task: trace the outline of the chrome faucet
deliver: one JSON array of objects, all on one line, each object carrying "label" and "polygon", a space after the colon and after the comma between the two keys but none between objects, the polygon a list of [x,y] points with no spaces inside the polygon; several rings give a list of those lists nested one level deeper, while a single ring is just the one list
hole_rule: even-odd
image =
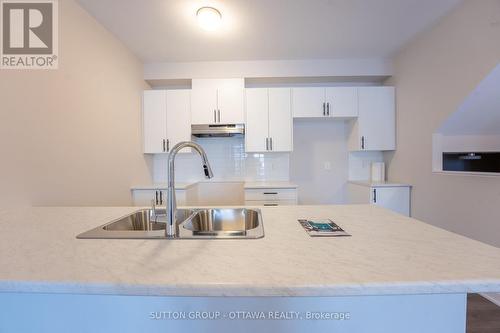
[{"label": "chrome faucet", "polygon": [[213,177],[213,175],[209,161],[203,148],[197,143],[190,141],[186,141],[176,144],[170,151],[168,159],[168,182],[167,195],[166,212],[167,216],[166,235],[167,237],[172,238],[176,236],[177,223],[176,222],[176,211],[177,207],[175,193],[175,185],[174,164],[176,155],[181,149],[189,147],[198,152],[202,159],[203,170],[206,178],[209,179]]}]

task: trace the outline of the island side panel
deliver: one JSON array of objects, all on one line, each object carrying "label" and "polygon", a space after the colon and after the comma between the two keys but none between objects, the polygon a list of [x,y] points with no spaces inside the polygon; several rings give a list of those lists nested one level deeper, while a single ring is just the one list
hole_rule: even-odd
[{"label": "island side panel", "polygon": [[448,294],[321,297],[169,297],[55,294],[2,293],[0,297],[0,332],[91,332],[192,332],[196,331],[211,332],[294,332],[318,332],[359,333],[363,332],[406,333],[454,333],[465,332],[466,306],[466,294]]}]

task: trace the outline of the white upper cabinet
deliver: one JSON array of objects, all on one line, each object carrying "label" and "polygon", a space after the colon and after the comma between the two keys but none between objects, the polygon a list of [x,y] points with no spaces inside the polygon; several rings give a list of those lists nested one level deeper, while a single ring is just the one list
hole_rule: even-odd
[{"label": "white upper cabinet", "polygon": [[143,92],[143,145],[144,153],[163,153],[166,144],[167,130],[166,92],[162,90],[148,90]]},{"label": "white upper cabinet", "polygon": [[246,109],[245,136],[245,148],[247,152],[262,152],[268,150],[269,131],[268,110],[268,89],[262,88],[247,88],[245,91]]},{"label": "white upper cabinet", "polygon": [[225,79],[223,80],[218,80],[217,91],[218,112],[220,112],[220,116],[218,113],[218,123],[227,124],[244,124],[244,79]]},{"label": "white upper cabinet", "polygon": [[293,150],[293,120],[291,110],[291,88],[269,88],[269,123],[270,151],[277,152],[287,152]]},{"label": "white upper cabinet", "polygon": [[349,150],[367,150],[378,151],[395,150],[396,146],[395,137],[395,92],[394,87],[358,87],[358,94],[359,105],[358,110],[358,120],[352,123],[352,128],[349,137]]},{"label": "white upper cabinet", "polygon": [[191,124],[213,124],[217,122],[217,87],[214,81],[217,80],[192,80],[191,100]]},{"label": "white upper cabinet", "polygon": [[[169,152],[174,145],[183,141],[191,141],[191,128],[190,97],[191,91],[182,89],[184,90],[167,90],[167,134],[166,151]],[[184,149],[180,152],[190,152],[190,149]]]},{"label": "white upper cabinet", "polygon": [[322,117],[326,116],[325,93],[325,88],[308,87],[304,88],[292,88],[292,95],[293,117],[297,118],[304,117],[310,118],[313,117]]},{"label": "white upper cabinet", "polygon": [[344,118],[351,117],[358,117],[358,89],[355,87],[328,87],[325,92],[326,98],[326,110],[327,116]]},{"label": "white upper cabinet", "polygon": [[358,113],[358,108],[357,87],[308,87],[306,88],[293,88],[292,92],[293,98],[293,117],[297,118],[330,117],[357,117]]},{"label": "white upper cabinet", "polygon": [[233,124],[244,123],[244,79],[192,79],[191,107],[191,124]]},{"label": "white upper cabinet", "polygon": [[251,88],[246,90],[246,118],[245,137],[246,151],[251,152],[281,152],[292,151],[293,147],[292,131],[293,125],[291,110],[291,90],[288,88]]},{"label": "white upper cabinet", "polygon": [[143,131],[144,153],[167,153],[177,142],[189,140],[191,136],[190,119],[190,90],[148,90],[143,92]]}]

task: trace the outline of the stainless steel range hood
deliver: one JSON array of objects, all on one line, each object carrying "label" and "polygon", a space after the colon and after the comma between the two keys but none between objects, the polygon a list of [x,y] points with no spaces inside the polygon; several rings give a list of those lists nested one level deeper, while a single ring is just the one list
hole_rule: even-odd
[{"label": "stainless steel range hood", "polygon": [[243,124],[220,124],[212,125],[206,124],[208,125],[192,125],[191,128],[193,136],[200,137],[226,137],[239,136],[244,135],[245,129]]}]

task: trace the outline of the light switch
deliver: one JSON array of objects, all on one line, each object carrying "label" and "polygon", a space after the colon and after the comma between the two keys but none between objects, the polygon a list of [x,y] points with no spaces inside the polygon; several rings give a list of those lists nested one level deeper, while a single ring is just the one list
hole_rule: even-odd
[{"label": "light switch", "polygon": [[331,170],[331,163],[330,161],[326,161],[325,163],[324,161],[324,170]]}]

